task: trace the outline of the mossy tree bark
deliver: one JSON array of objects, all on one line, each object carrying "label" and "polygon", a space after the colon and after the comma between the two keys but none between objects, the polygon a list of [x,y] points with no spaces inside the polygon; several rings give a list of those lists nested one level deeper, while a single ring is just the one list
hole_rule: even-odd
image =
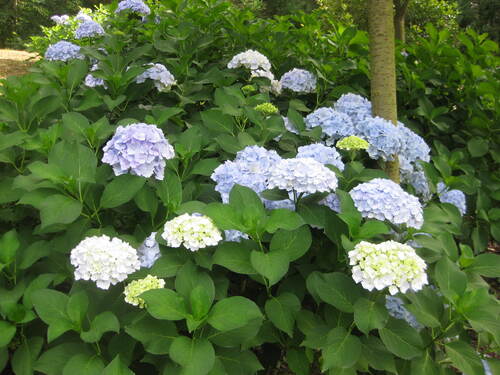
[{"label": "mossy tree bark", "polygon": [[410,0],[394,0],[394,5],[395,9],[394,16],[395,34],[395,38],[403,42],[407,41],[406,40],[405,19],[406,13]]},{"label": "mossy tree bark", "polygon": [[[396,77],[395,68],[395,43],[393,13],[393,0],[369,0],[369,26],[370,48],[371,90],[372,111],[374,116],[378,116],[390,121],[397,127]],[[400,183],[399,168],[399,162],[395,154],[395,161],[390,161],[385,163],[385,169],[390,179],[397,183]]]}]

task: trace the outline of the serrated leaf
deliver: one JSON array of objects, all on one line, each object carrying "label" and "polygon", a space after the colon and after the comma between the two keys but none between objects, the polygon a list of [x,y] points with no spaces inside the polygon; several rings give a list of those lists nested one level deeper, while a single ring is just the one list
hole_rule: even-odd
[{"label": "serrated leaf", "polygon": [[140,189],[144,186],[146,179],[142,177],[128,174],[124,174],[116,177],[109,183],[107,184],[101,197],[100,206],[103,208],[113,208],[128,202],[133,199]]}]

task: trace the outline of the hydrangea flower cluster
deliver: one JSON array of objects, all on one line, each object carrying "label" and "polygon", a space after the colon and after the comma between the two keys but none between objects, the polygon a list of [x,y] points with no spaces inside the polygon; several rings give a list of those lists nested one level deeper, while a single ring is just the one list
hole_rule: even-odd
[{"label": "hydrangea flower cluster", "polygon": [[102,162],[109,164],[113,167],[114,172],[116,176],[129,172],[136,175],[146,177],[150,177],[154,174],[156,179],[163,180],[164,176],[165,159],[172,159],[175,155],[174,149],[164,136],[162,131],[155,125],[151,125],[143,123],[135,123],[125,127],[119,126],[114,135],[103,148],[104,154]]},{"label": "hydrangea flower cluster", "polygon": [[424,327],[416,319],[414,315],[409,312],[405,307],[402,299],[398,297],[387,295],[386,297],[385,306],[390,316],[391,316],[397,319],[401,319],[406,321],[410,326],[418,330],[422,329]]},{"label": "hydrangea flower cluster", "polygon": [[80,52],[80,47],[72,43],[65,41],[61,41],[50,45],[47,49],[44,56],[46,60],[53,61],[61,61],[66,62],[73,59],[83,59],[84,57]]},{"label": "hydrangea flower cluster", "polygon": [[448,203],[456,206],[463,216],[466,212],[466,199],[465,195],[462,191],[455,189],[449,190],[443,182],[439,182],[437,186],[438,195],[441,203]]},{"label": "hydrangea flower cluster", "polygon": [[157,232],[153,232],[146,238],[137,251],[141,266],[145,268],[151,268],[159,257],[161,256],[159,245],[155,238]]},{"label": "hydrangea flower cluster", "polygon": [[355,133],[355,128],[350,118],[347,114],[340,112],[328,107],[321,107],[308,115],[305,119],[306,128],[321,127],[323,134],[333,139],[337,139],[352,135]]},{"label": "hydrangea flower cluster", "polygon": [[91,280],[95,282],[98,288],[107,289],[112,285],[125,280],[127,276],[140,268],[140,264],[136,250],[127,243],[117,238],[111,238],[105,235],[97,236],[88,237],[83,240],[71,251],[70,260],[72,265],[75,266],[75,280]]},{"label": "hydrangea flower cluster", "polygon": [[365,140],[356,136],[349,136],[339,140],[336,145],[337,148],[349,151],[354,150],[367,150],[369,147],[369,143]]},{"label": "hydrangea flower cluster", "polygon": [[414,189],[416,194],[420,196],[425,201],[431,200],[432,196],[427,178],[424,172],[420,167],[416,166],[415,168],[409,171],[405,169],[400,168],[401,174],[401,181],[410,184]]},{"label": "hydrangea flower cluster", "polygon": [[280,82],[282,88],[285,88],[298,93],[311,93],[315,91],[317,84],[317,80],[315,76],[310,72],[306,70],[294,68],[294,69],[286,73],[281,77]]},{"label": "hydrangea flower cluster", "polygon": [[249,237],[247,234],[237,230],[225,230],[224,233],[225,241],[228,242],[241,242],[242,239],[248,239]]},{"label": "hydrangea flower cluster", "polygon": [[193,214],[191,215],[186,213],[175,218],[165,223],[164,230],[162,236],[167,242],[168,246],[173,247],[179,247],[182,245],[189,250],[194,251],[210,246],[214,246],[222,240],[222,236],[221,233],[209,217],[198,214]]},{"label": "hydrangea flower cluster", "polygon": [[92,20],[81,22],[75,32],[75,38],[77,39],[90,38],[102,35],[104,34],[104,30],[100,24]]},{"label": "hydrangea flower cluster", "polygon": [[75,16],[75,20],[82,22],[93,21],[91,17],[84,12],[85,11],[80,10],[78,14]]},{"label": "hydrangea flower cluster", "polygon": [[350,117],[354,125],[368,117],[372,117],[372,106],[370,101],[363,97],[359,95],[351,93],[343,94],[337,101],[334,106],[334,109],[339,112],[346,114]]},{"label": "hydrangea flower cluster", "polygon": [[118,13],[127,10],[138,13],[144,15],[149,15],[150,13],[150,8],[141,0],[123,0],[118,3],[118,6],[115,12]]},{"label": "hydrangea flower cluster", "polygon": [[279,112],[278,108],[271,103],[262,103],[260,104],[255,106],[254,109],[259,112],[263,114],[264,116],[268,116],[279,113]]},{"label": "hydrangea flower cluster", "polygon": [[281,159],[271,170],[269,175],[268,184],[268,189],[276,188],[303,193],[312,194],[318,192],[327,192],[334,191],[338,185],[338,181],[335,173],[319,162],[311,158],[293,158],[291,159]]},{"label": "hydrangea flower cluster", "polygon": [[427,266],[423,259],[418,256],[413,248],[407,245],[392,241],[387,241],[380,244],[374,244],[364,241],[356,245],[354,249],[348,253],[354,281],[361,284],[364,288],[370,291],[374,289],[380,290],[388,288],[391,296],[399,292],[405,293],[409,290],[417,291],[421,289],[424,285],[428,283],[426,271]]},{"label": "hydrangea flower cluster", "polygon": [[[106,84],[102,78],[98,78],[93,75],[90,73],[88,74],[87,74],[85,78],[84,83],[87,87],[95,87],[102,86],[105,88],[107,88]],[[91,72],[96,70],[98,69],[98,65],[97,63],[93,65],[92,66],[90,70]]]},{"label": "hydrangea flower cluster", "polygon": [[328,164],[332,165],[336,167],[343,172],[344,168],[344,164],[342,161],[341,156],[334,147],[329,147],[324,145],[320,143],[310,144],[311,145],[302,146],[298,148],[298,152],[295,158],[311,158],[323,164]]},{"label": "hydrangea flower cluster", "polygon": [[382,159],[386,161],[394,159],[393,155],[400,153],[402,146],[402,142],[399,130],[391,122],[379,117],[367,117],[356,125],[357,135],[365,139],[369,144],[367,151],[370,157],[374,159]]},{"label": "hydrangea flower cluster", "polygon": [[136,280],[129,283],[124,289],[125,298],[124,298],[127,303],[131,304],[140,308],[144,308],[146,304],[144,299],[143,299],[138,296],[149,290],[156,289],[164,288],[166,282],[162,279],[159,279],[155,276],[149,275],[142,279]]},{"label": "hydrangea flower cluster", "polygon": [[341,211],[341,205],[340,200],[337,194],[333,193],[332,193],[330,194],[329,194],[324,198],[320,201],[319,200],[318,204],[323,205],[329,208],[335,212],[340,213]]},{"label": "hydrangea flower cluster", "polygon": [[372,218],[383,221],[386,220],[396,225],[404,225],[418,229],[422,228],[423,222],[423,210],[418,198],[407,193],[396,183],[388,179],[377,178],[358,185],[349,192],[352,198],[356,207],[365,218]]},{"label": "hydrangea flower cluster", "polygon": [[136,84],[145,83],[146,79],[150,79],[154,81],[154,84],[158,91],[168,91],[172,86],[176,84],[175,78],[168,70],[164,65],[151,63],[147,65],[152,66],[144,72],[136,77]]},{"label": "hydrangea flower cluster", "polygon": [[52,15],[54,16],[50,17],[51,20],[58,25],[65,25],[69,23],[69,16],[67,15]]},{"label": "hydrangea flower cluster", "polygon": [[[399,158],[401,164],[408,163],[415,164],[419,160],[426,162],[430,162],[430,148],[424,140],[424,139],[415,133],[399,121],[397,128],[400,133],[400,137],[402,144],[401,149],[399,153],[400,157]],[[412,167],[408,166],[404,169],[408,170],[413,169]]]},{"label": "hydrangea flower cluster", "polygon": [[269,72],[271,68],[271,65],[267,57],[260,53],[254,50],[248,50],[238,54],[233,57],[227,66],[230,69],[235,69],[240,67],[244,67],[249,69],[253,71],[261,70]]},{"label": "hydrangea flower cluster", "polygon": [[281,94],[282,88],[280,81],[276,80],[273,73],[270,71],[259,69],[257,70],[252,70],[251,73],[251,78],[267,78],[271,82],[271,86],[269,87],[264,87],[264,91],[270,91],[274,94],[277,95]]}]

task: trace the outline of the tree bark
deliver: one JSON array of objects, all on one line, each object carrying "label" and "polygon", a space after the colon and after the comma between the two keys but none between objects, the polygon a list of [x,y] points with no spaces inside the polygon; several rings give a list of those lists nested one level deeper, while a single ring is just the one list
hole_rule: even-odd
[{"label": "tree bark", "polygon": [[408,6],[410,0],[394,0],[395,11],[394,14],[395,38],[405,43],[406,39],[405,20],[406,13]]},{"label": "tree bark", "polygon": [[[396,77],[395,68],[395,49],[393,13],[393,0],[369,0],[369,26],[370,48],[371,91],[372,111],[374,116],[378,116],[390,121],[397,127]],[[393,161],[386,162],[384,168],[390,179],[397,183],[400,183],[399,166],[399,162],[396,154]]]}]

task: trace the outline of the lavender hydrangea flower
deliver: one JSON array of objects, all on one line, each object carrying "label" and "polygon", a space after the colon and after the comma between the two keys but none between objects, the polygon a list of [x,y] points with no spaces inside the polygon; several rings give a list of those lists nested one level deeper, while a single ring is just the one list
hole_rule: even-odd
[{"label": "lavender hydrangea flower", "polygon": [[116,176],[130,172],[135,175],[146,177],[150,177],[154,174],[156,179],[163,180],[164,176],[165,159],[172,159],[175,155],[174,149],[169,143],[161,130],[155,125],[151,125],[143,123],[135,123],[125,127],[119,126],[114,135],[103,148],[104,154],[102,162],[109,164],[113,167],[114,172]]},{"label": "lavender hydrangea flower", "polygon": [[415,163],[419,160],[426,162],[430,162],[430,148],[424,140],[424,139],[415,133],[399,121],[397,127],[400,133],[400,137],[402,144],[400,155],[404,157],[409,163]]},{"label": "lavender hydrangea flower", "polygon": [[281,77],[280,82],[282,87],[298,93],[311,93],[315,91],[317,84],[317,80],[315,76],[310,72],[306,70],[294,68],[294,69],[286,73]]},{"label": "lavender hydrangea flower", "polygon": [[249,69],[253,71],[256,71],[260,69],[264,71],[271,71],[271,65],[267,57],[257,51],[253,50],[248,50],[238,54],[233,57],[227,66],[230,69],[235,69],[240,67],[244,67]]},{"label": "lavender hydrangea flower", "polygon": [[312,194],[318,192],[327,192],[334,191],[338,185],[338,181],[335,173],[317,161],[311,158],[294,158],[290,159],[282,159],[271,169],[268,181],[268,189],[276,188],[303,193]]},{"label": "lavender hydrangea flower", "polygon": [[422,228],[423,222],[423,210],[418,198],[407,193],[396,183],[388,179],[377,178],[358,185],[349,192],[358,211],[366,218],[372,218],[383,221],[386,220],[396,225],[404,225],[418,229]]},{"label": "lavender hydrangea flower", "polygon": [[141,266],[145,268],[151,268],[159,257],[161,256],[159,245],[155,238],[157,232],[152,232],[144,241],[138,249],[137,252]]},{"label": "lavender hydrangea flower", "polygon": [[150,79],[154,81],[154,84],[158,91],[168,91],[172,86],[176,84],[176,81],[174,77],[168,70],[164,65],[151,63],[147,65],[152,66],[143,73],[136,77],[136,83],[142,83],[146,81],[146,79]]},{"label": "lavender hydrangea flower", "polygon": [[361,96],[356,94],[349,93],[347,94],[343,94],[337,101],[334,106],[334,110],[347,114],[355,125],[366,118],[372,116],[372,106],[370,101],[365,98]]},{"label": "lavender hydrangea flower", "polygon": [[[85,78],[84,83],[87,87],[95,87],[102,86],[105,88],[107,88],[106,84],[102,78],[98,78],[93,75],[90,73],[88,74],[87,74]],[[97,63],[91,66],[90,72],[95,71],[99,68]]]},{"label": "lavender hydrangea flower", "polygon": [[437,186],[438,195],[441,203],[448,203],[453,205],[457,207],[461,215],[465,215],[467,207],[466,206],[466,199],[465,195],[462,191],[455,189],[449,190],[443,182],[439,182]]},{"label": "lavender hydrangea flower", "polygon": [[46,51],[44,56],[46,60],[53,61],[61,61],[66,62],[73,59],[83,59],[84,57],[80,52],[80,47],[72,43],[65,41],[61,41],[56,43],[49,46]]},{"label": "lavender hydrangea flower", "polygon": [[144,15],[149,15],[151,11],[149,7],[141,0],[124,0],[119,2],[118,6],[115,12],[119,13],[123,11],[128,10]]},{"label": "lavender hydrangea flower", "polygon": [[410,184],[414,188],[417,195],[421,196],[424,201],[430,200],[432,196],[430,190],[429,184],[426,176],[424,171],[417,167],[409,171],[401,169],[401,181]]},{"label": "lavender hydrangea flower", "polygon": [[81,22],[75,32],[75,38],[77,39],[90,38],[102,35],[104,34],[104,30],[100,24],[92,20]]},{"label": "lavender hydrangea flower", "polygon": [[264,204],[266,209],[270,210],[281,209],[287,209],[291,211],[295,211],[295,203],[290,199],[281,200],[275,201],[264,199]]},{"label": "lavender hydrangea flower", "polygon": [[357,135],[369,142],[370,145],[367,151],[369,155],[372,159],[382,159],[385,161],[390,161],[394,159],[393,155],[400,153],[402,146],[402,142],[400,133],[397,127],[392,124],[391,122],[379,117],[368,117],[361,121],[356,125]]},{"label": "lavender hydrangea flower", "polygon": [[228,242],[240,242],[244,239],[248,239],[249,237],[247,234],[237,230],[225,230],[224,233],[225,241]]},{"label": "lavender hydrangea flower", "polygon": [[80,10],[78,14],[75,17],[75,19],[82,22],[93,21],[92,18],[81,10]]},{"label": "lavender hydrangea flower", "polygon": [[342,161],[341,156],[334,147],[329,147],[324,145],[320,143],[310,144],[311,145],[302,146],[298,148],[298,152],[295,158],[311,158],[323,164],[328,164],[332,165],[336,167],[343,172],[344,168],[344,164]]},{"label": "lavender hydrangea flower", "polygon": [[387,295],[386,297],[385,306],[390,316],[391,316],[397,319],[401,319],[406,321],[410,326],[418,330],[422,329],[423,327],[416,319],[414,315],[409,312],[404,306],[404,303],[402,299],[398,297],[392,296]]},{"label": "lavender hydrangea flower", "polygon": [[328,194],[325,198],[318,202],[318,204],[323,205],[338,213],[342,212],[341,211],[341,204],[338,195],[334,193]]},{"label": "lavender hydrangea flower", "polygon": [[69,16],[67,15],[52,15],[54,16],[50,17],[51,20],[58,25],[65,25],[69,23]]},{"label": "lavender hydrangea flower", "polygon": [[305,119],[305,126],[310,129],[319,126],[325,135],[333,139],[337,139],[349,136],[355,134],[355,128],[349,116],[345,114],[328,107],[321,107],[308,115]]}]

